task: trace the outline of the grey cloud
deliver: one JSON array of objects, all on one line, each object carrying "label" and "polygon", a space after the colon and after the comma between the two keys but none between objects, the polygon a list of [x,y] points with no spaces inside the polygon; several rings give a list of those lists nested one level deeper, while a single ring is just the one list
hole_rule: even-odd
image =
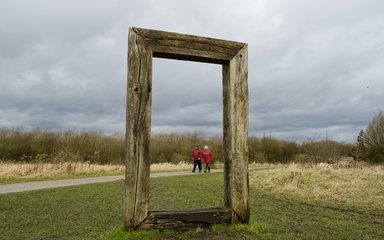
[{"label": "grey cloud", "polygon": [[[128,27],[134,26],[247,42],[249,47],[249,123],[251,135],[261,136],[265,133],[280,138],[302,141],[317,135],[324,137],[324,133],[337,140],[351,142],[360,129],[366,126],[375,113],[382,109],[384,98],[384,82],[382,78],[384,69],[384,2],[377,0],[365,2],[357,0],[309,2],[294,0],[273,2],[269,1],[243,1],[241,5],[234,1],[213,1],[201,3],[166,0],[160,4],[155,0],[135,1],[50,1],[46,0],[28,1],[13,1],[7,0],[0,3],[0,127],[48,128],[54,130],[72,128],[102,131],[107,133],[124,132],[125,120],[127,38]],[[221,66],[217,65],[154,59],[153,74],[153,94],[152,131],[202,132],[206,134],[217,135],[222,134],[222,105]]]}]

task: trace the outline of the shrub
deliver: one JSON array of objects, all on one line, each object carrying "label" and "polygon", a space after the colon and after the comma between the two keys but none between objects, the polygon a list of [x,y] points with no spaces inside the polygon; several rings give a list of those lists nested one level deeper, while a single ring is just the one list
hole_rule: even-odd
[{"label": "shrub", "polygon": [[66,131],[62,133],[58,133],[41,130],[35,130],[28,132],[18,129],[6,129],[2,128],[0,131],[0,159],[23,162],[40,161],[67,161],[73,158],[77,161],[87,161],[91,163],[107,164],[110,163],[124,163],[125,155],[124,138],[117,136],[106,136],[99,133]]},{"label": "shrub", "polygon": [[260,149],[263,160],[264,161],[271,163],[286,163],[290,162],[294,160],[295,156],[299,151],[298,150],[298,145],[294,142],[278,140],[271,137],[268,137],[264,136],[260,141]]},{"label": "shrub", "polygon": [[379,113],[374,116],[372,120],[369,124],[363,136],[363,141],[365,154],[364,155],[367,159],[369,161],[375,163],[383,163],[384,161],[384,116],[382,112],[380,111]]}]

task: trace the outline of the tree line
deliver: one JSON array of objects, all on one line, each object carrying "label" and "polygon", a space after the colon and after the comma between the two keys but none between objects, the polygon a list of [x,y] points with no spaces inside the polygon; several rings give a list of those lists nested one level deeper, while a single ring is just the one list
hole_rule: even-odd
[{"label": "tree line", "polygon": [[[1,128],[0,133],[0,159],[3,161],[26,162],[62,162],[75,161],[105,164],[125,164],[125,141],[124,136],[120,135],[107,136],[101,133],[68,131],[62,132],[53,132],[42,130],[24,131],[20,129],[9,129]],[[366,145],[362,146],[360,142],[353,144],[340,143],[332,140],[309,140],[302,143],[276,139],[270,136],[250,137],[248,143],[249,147],[248,154],[250,162],[269,163],[282,163],[297,162],[318,163],[322,162],[333,163],[347,156],[358,156],[357,160],[370,161],[368,153],[363,156],[360,151],[357,155],[357,147],[367,149]],[[187,162],[191,161],[191,151],[195,144],[202,146],[208,145],[214,154],[215,161],[223,162],[224,150],[222,137],[212,137],[208,138],[196,133],[168,133],[166,134],[152,134],[150,147],[151,163],[157,163],[168,162],[172,163]],[[375,157],[373,162],[381,162]]]},{"label": "tree line", "polygon": [[[21,129],[14,129],[0,128],[0,160],[4,161],[25,162],[62,162],[75,161],[105,164],[125,164],[125,141],[124,136],[117,134],[110,136],[95,132],[79,132],[70,130],[62,132],[56,132],[41,130],[25,131]],[[352,157],[357,161],[365,161],[375,163],[384,163],[384,114],[380,112],[375,115],[365,131],[361,130],[353,144],[342,143],[327,139],[312,139],[299,143],[293,141],[279,140],[270,136],[256,137],[249,137],[248,146],[249,162],[270,163],[288,163],[292,162],[319,163],[334,163],[345,157]],[[208,145],[214,154],[215,161],[223,162],[224,150],[222,137],[212,137],[208,138],[196,133],[167,133],[165,134],[152,134],[150,149],[151,163],[158,163],[167,162],[172,163],[187,162],[191,161],[191,150],[198,143],[201,147]]]}]

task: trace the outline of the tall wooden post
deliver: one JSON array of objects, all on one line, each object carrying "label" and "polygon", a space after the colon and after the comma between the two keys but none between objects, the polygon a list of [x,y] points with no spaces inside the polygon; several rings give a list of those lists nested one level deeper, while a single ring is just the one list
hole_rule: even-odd
[{"label": "tall wooden post", "polygon": [[224,170],[225,192],[224,190],[225,206],[232,210],[232,222],[248,222],[250,217],[249,204],[248,162],[248,86],[247,82],[248,74],[248,57],[247,44],[230,60],[229,64],[223,64],[223,103],[224,109],[223,113],[224,141]]},{"label": "tall wooden post", "polygon": [[128,54],[128,73],[127,96],[126,144],[126,154],[125,197],[125,229],[134,229],[146,218],[148,213],[149,191],[150,156],[149,151],[151,124],[151,103],[152,73],[152,52],[142,41],[141,37],[132,29],[129,30]]},{"label": "tall wooden post", "polygon": [[[238,42],[167,32],[137,28],[130,28],[128,38],[128,63],[127,98],[126,141],[125,212],[125,229],[132,230],[141,227],[146,227],[193,226],[197,224],[209,224],[225,222],[249,222],[249,216],[248,149],[248,87],[247,83],[248,67],[247,44]],[[224,156],[225,164],[224,178],[225,186],[225,204],[224,208],[181,210],[177,212],[157,211],[148,213],[150,159],[149,148],[150,142],[151,120],[152,57],[166,58],[219,64],[223,65],[223,88],[224,122],[223,137],[225,152]]]}]

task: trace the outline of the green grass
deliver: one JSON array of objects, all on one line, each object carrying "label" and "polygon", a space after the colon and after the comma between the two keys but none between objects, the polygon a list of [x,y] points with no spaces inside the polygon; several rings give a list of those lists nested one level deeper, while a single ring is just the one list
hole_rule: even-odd
[{"label": "green grass", "polygon": [[86,239],[97,238],[102,231],[118,226],[122,219],[123,182],[111,182],[113,183],[94,184],[45,190],[0,195],[0,229],[2,229],[1,239]]},{"label": "green grass", "polygon": [[[219,240],[234,239],[384,239],[384,206],[378,212],[377,207],[361,206],[359,201],[352,211],[340,208],[331,204],[325,205],[300,196],[270,190],[255,182],[251,182],[251,223],[247,225],[215,225],[208,229],[193,229],[189,231],[179,233],[171,231],[138,231],[127,233],[122,229],[123,221],[123,204],[124,184],[123,180],[109,183],[83,185],[53,189],[0,195],[0,239],[4,240],[9,239],[215,239]],[[150,210],[186,208],[217,207],[223,205],[223,173],[218,173],[184,176],[156,178],[151,179],[150,204]]]},{"label": "green grass", "polygon": [[153,230],[148,231],[146,230],[140,230],[128,233],[125,232],[123,228],[117,228],[113,229],[105,234],[99,239],[104,240],[122,240],[120,239],[129,240],[143,240],[158,239],[162,240],[171,239],[183,239],[187,240],[192,239],[214,239],[218,240],[229,239],[266,239],[264,234],[274,230],[263,224],[250,223],[242,225],[241,224],[227,225],[213,225],[211,228],[207,229],[198,228],[180,232],[175,233],[174,231],[166,230],[165,231]]},{"label": "green grass", "polygon": [[150,180],[150,199],[149,208],[150,210],[169,209],[196,208],[203,208],[224,206],[224,190],[223,173],[214,173],[204,174],[197,173],[193,175],[180,177],[168,177],[154,178]]}]

